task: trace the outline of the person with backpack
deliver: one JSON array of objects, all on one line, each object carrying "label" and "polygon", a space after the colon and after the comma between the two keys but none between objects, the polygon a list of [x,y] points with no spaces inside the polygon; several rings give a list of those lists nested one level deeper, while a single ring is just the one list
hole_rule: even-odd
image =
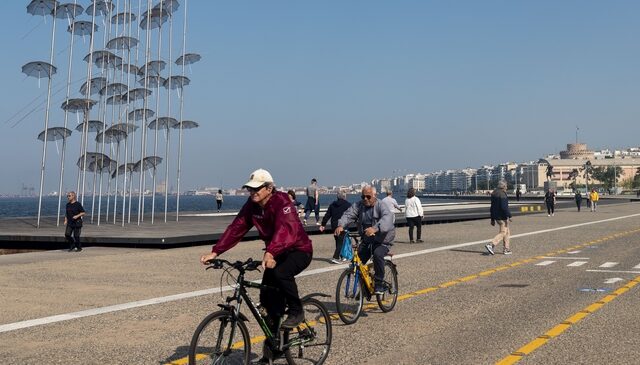
[{"label": "person with backpack", "polygon": [[350,208],[346,210],[338,222],[338,226],[334,231],[334,235],[339,236],[344,232],[344,228],[354,223],[358,222],[358,231],[363,240],[358,250],[358,254],[362,261],[365,265],[369,259],[373,257],[374,269],[374,286],[375,294],[384,294],[386,288],[383,286],[384,278],[384,259],[393,244],[395,237],[395,227],[393,223],[393,213],[389,210],[387,206],[377,199],[375,187],[367,185],[362,190],[361,200],[352,204]]}]

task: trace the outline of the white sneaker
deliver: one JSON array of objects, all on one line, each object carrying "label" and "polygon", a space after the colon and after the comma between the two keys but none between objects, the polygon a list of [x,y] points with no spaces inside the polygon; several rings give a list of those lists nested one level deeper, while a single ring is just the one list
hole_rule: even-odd
[{"label": "white sneaker", "polygon": [[512,253],[512,251],[510,250],[505,249],[503,252],[504,255],[511,255]]},{"label": "white sneaker", "polygon": [[320,222],[316,222],[316,225],[319,226],[322,224]]},{"label": "white sneaker", "polygon": [[331,261],[331,263],[336,264],[340,264],[341,262],[340,260],[333,258],[329,261]]},{"label": "white sneaker", "polygon": [[550,214],[553,216],[554,216],[555,213]]},{"label": "white sneaker", "polygon": [[494,246],[490,243],[485,246],[485,247],[488,252],[490,255],[494,255],[495,253],[493,247]]},{"label": "white sneaker", "polygon": [[552,215],[548,214],[548,218],[549,217]]},{"label": "white sneaker", "polygon": [[303,225],[307,225],[307,220],[305,220],[307,219],[303,220]]}]

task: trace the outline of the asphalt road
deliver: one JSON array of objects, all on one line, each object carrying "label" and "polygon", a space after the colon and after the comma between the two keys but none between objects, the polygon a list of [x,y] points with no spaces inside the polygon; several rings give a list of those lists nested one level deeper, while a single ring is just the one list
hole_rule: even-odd
[{"label": "asphalt road", "polygon": [[[333,345],[326,364],[475,364],[510,363],[538,364],[597,363],[639,364],[640,350],[638,305],[640,286],[640,205],[629,203],[601,206],[597,213],[560,209],[553,218],[539,214],[516,217],[512,225],[512,255],[486,255],[483,246],[497,231],[484,220],[423,226],[424,244],[408,244],[407,228],[399,228],[394,258],[399,270],[400,299],[394,311],[385,314],[374,308],[351,327],[334,321]],[[221,271],[205,271],[198,263],[199,254],[209,251],[208,245],[168,250],[89,248],[81,253],[58,251],[1,256],[0,264],[0,364],[183,364],[189,341],[197,324],[223,300],[220,294],[210,294],[205,290],[220,287]],[[298,280],[301,293],[323,292],[332,295],[342,267],[328,263],[333,247],[332,236],[314,236],[314,261]],[[248,241],[223,256],[228,259],[260,258],[262,243]],[[324,302],[333,310],[332,297]],[[252,322],[249,332],[259,335]],[[184,298],[167,297],[185,292]],[[42,323],[24,322],[42,318]],[[73,314],[64,318],[51,316]]]}]

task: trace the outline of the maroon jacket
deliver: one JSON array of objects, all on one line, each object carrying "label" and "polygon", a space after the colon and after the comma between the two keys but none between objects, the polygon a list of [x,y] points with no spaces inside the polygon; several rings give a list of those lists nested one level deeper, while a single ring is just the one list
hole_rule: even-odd
[{"label": "maroon jacket", "polygon": [[219,240],[212,248],[212,252],[220,254],[235,246],[254,225],[261,239],[265,241],[266,251],[272,254],[274,258],[285,252],[292,251],[299,251],[313,254],[312,243],[305,231],[299,218],[296,209],[291,202],[287,193],[281,192],[275,192],[268,201],[264,208],[248,199],[234,220],[227,228]]}]

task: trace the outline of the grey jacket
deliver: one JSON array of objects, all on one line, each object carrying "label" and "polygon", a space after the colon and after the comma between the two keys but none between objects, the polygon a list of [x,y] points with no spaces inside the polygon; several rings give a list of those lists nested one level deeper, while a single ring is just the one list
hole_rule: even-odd
[{"label": "grey jacket", "polygon": [[[378,231],[373,238],[374,242],[388,245],[392,245],[395,237],[395,227],[393,221],[394,214],[390,211],[388,207],[379,200],[377,200],[373,208],[373,217],[374,223],[373,225]],[[352,204],[350,208],[346,210],[337,224],[345,228],[352,223],[358,223],[358,232],[362,237],[364,230],[361,224],[366,207],[361,200]]]}]

